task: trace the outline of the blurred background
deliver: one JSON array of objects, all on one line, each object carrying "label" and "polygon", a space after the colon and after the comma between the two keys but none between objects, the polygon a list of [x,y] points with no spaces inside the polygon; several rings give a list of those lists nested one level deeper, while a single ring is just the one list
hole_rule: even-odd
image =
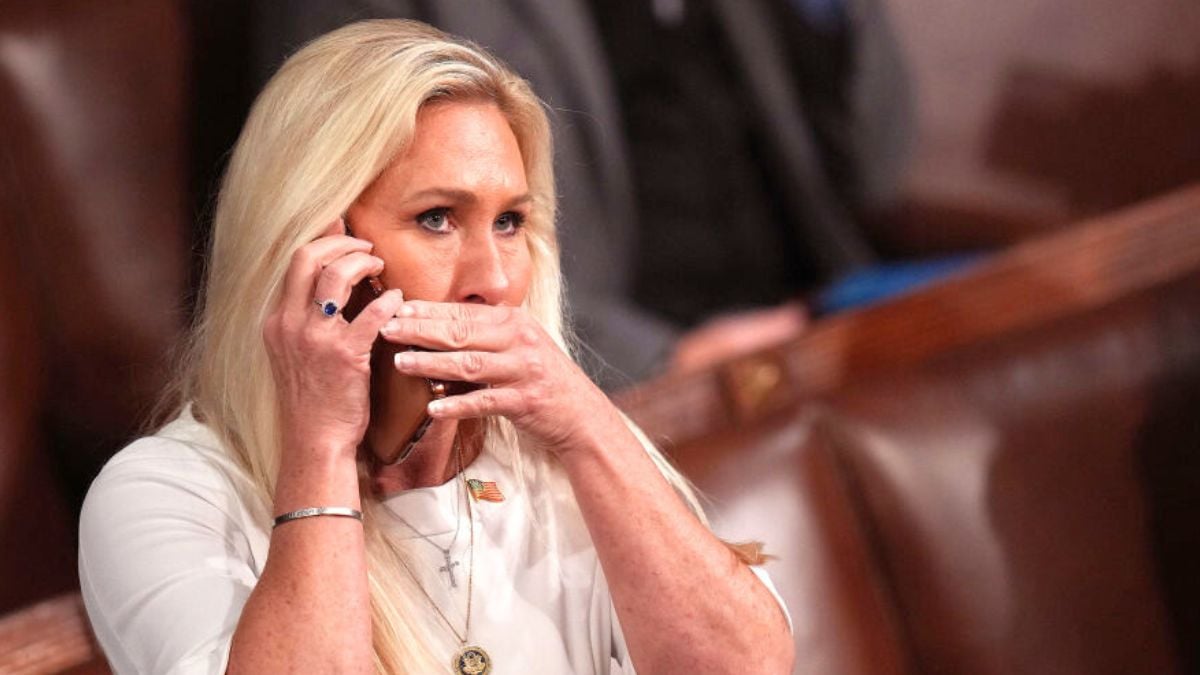
[{"label": "blurred background", "polygon": [[222,168],[258,88],[283,59],[307,40],[350,20],[386,16],[419,18],[479,41],[528,77],[550,106],[556,129],[564,259],[585,365],[711,497],[715,524],[725,537],[763,539],[778,557],[770,568],[791,609],[800,659],[797,673],[1200,673],[1200,334],[1200,11],[1194,0],[1014,0],[1003,4],[944,0],[734,0],[233,2],[30,0],[0,7],[0,404],[0,672],[56,672],[78,666],[103,672],[75,600],[75,519],[88,485],[105,460],[138,433],[170,368],[172,347],[189,320],[202,272],[204,242]]}]

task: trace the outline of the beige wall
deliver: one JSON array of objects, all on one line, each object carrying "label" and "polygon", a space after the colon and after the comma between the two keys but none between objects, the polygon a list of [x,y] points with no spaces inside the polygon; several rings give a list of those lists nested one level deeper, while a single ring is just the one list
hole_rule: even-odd
[{"label": "beige wall", "polygon": [[1200,124],[1192,125],[1188,117],[1200,114],[1200,4],[1193,0],[1010,0],[1003,2],[949,0],[886,0],[917,85],[918,137],[907,192],[918,200],[969,204],[1037,222],[1056,222],[1103,210],[1200,176]]}]

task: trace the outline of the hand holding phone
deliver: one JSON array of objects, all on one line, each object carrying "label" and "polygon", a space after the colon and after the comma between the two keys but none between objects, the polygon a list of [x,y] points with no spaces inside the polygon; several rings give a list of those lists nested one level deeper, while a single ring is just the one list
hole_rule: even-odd
[{"label": "hand holding phone", "polygon": [[[428,403],[447,394],[447,384],[423,378],[399,375],[393,366],[395,354],[413,347],[400,346],[378,338],[371,349],[371,369],[370,422],[362,443],[380,463],[387,465],[401,462],[409,457],[431,422],[427,412]],[[386,289],[380,277],[368,277],[355,287],[342,315],[350,322],[371,301],[383,294]],[[347,235],[354,236],[347,222]]]}]

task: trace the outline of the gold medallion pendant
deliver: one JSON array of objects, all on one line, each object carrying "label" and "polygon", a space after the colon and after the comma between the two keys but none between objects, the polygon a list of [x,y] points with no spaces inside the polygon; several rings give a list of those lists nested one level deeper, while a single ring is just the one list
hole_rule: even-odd
[{"label": "gold medallion pendant", "polygon": [[465,675],[485,675],[491,671],[491,662],[490,657],[485,650],[477,646],[464,646],[453,659],[453,672]]}]

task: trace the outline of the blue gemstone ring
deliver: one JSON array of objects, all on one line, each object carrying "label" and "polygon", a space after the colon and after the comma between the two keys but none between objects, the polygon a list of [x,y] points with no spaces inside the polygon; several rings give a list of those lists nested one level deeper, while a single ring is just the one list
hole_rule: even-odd
[{"label": "blue gemstone ring", "polygon": [[319,307],[322,314],[326,317],[332,318],[342,310],[334,300],[314,300],[314,303]]}]

